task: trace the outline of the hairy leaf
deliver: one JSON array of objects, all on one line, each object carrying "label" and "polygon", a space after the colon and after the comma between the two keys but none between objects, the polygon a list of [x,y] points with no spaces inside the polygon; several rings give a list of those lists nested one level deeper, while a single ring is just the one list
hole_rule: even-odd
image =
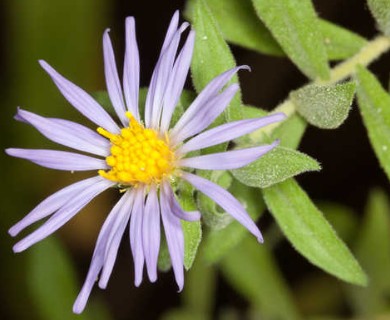
[{"label": "hairy leaf", "polygon": [[315,206],[307,195],[292,178],[284,182],[263,190],[263,194],[268,208],[274,217],[287,238],[299,253],[306,257],[310,262],[342,280],[355,284],[362,285],[366,285],[367,279],[365,274],[347,247],[338,236],[319,210]]},{"label": "hairy leaf", "polygon": [[[202,236],[202,232],[201,225],[200,221],[196,221],[190,222],[181,220],[184,236],[184,265],[187,271],[190,269],[194,261]],[[196,204],[194,200],[193,188],[186,182],[182,181],[180,185],[179,191],[180,193],[178,199],[181,206],[183,210],[188,211],[193,211],[197,210]]]},{"label": "hairy leaf", "polygon": [[376,21],[378,23],[378,27],[380,31],[387,35],[390,35],[390,1],[386,0],[367,0],[368,5],[370,10]]},{"label": "hairy leaf", "polygon": [[319,28],[319,25],[315,10],[310,0],[252,0],[257,13],[260,18],[269,29],[278,42],[289,57],[307,77],[314,79],[318,77],[326,80],[329,76],[329,69],[326,51]]},{"label": "hairy leaf", "polygon": [[246,48],[258,51],[262,53],[280,56],[284,56],[285,54],[263,23],[257,18],[250,0],[208,0],[207,3],[219,24],[224,38],[228,41]]},{"label": "hairy leaf", "polygon": [[[194,85],[198,93],[215,77],[227,70],[236,66],[234,58],[227,44],[223,38],[221,31],[205,0],[194,0],[193,7],[193,26],[196,32],[196,39],[191,68],[192,76]],[[230,105],[225,112],[226,120],[237,120],[241,118],[241,95],[239,91],[233,99]],[[232,82],[238,82],[236,75]]]},{"label": "hairy leaf", "polygon": [[390,95],[384,90],[379,82],[373,74],[363,67],[359,67],[356,75],[358,84],[357,89],[358,104],[372,146],[381,165],[390,180],[390,107]]},{"label": "hairy leaf", "polygon": [[295,113],[284,121],[276,128],[273,131],[271,135],[272,140],[276,139],[280,139],[280,146],[293,149],[297,149],[299,145],[307,126],[307,122],[299,115]]},{"label": "hairy leaf", "polygon": [[233,176],[243,184],[253,187],[265,188],[307,171],[317,171],[321,168],[318,162],[309,156],[294,150],[282,147],[277,147],[259,159],[242,168],[231,170]]},{"label": "hairy leaf", "polygon": [[340,126],[344,122],[347,117],[353,100],[355,89],[355,82],[347,82],[347,83],[323,86],[313,85],[308,85],[298,90],[292,92],[290,96],[298,111],[309,123],[323,129],[334,129]]}]

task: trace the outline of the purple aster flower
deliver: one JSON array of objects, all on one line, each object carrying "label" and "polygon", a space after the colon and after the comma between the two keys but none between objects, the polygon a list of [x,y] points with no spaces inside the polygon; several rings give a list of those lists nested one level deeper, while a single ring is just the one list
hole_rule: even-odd
[{"label": "purple aster flower", "polygon": [[200,219],[199,211],[185,212],[180,206],[170,183],[182,178],[214,201],[244,226],[261,242],[262,238],[260,231],[239,202],[227,191],[215,184],[194,174],[194,169],[211,170],[227,170],[242,167],[257,159],[276,146],[278,142],[268,145],[197,156],[186,156],[191,152],[232,140],[284,118],[284,114],[276,114],[261,118],[249,119],[227,123],[203,132],[227,107],[239,88],[237,84],[228,85],[229,81],[239,69],[249,69],[245,65],[228,70],[212,80],[192,103],[174,126],[170,127],[172,115],[180,97],[189,70],[194,44],[194,31],[190,30],[182,47],[178,53],[181,34],[190,26],[186,22],[178,26],[179,15],[176,11],[171,21],[150,83],[142,119],[138,107],[139,77],[139,57],[135,34],[135,23],[132,17],[126,18],[126,45],[122,85],[120,82],[108,29],[103,37],[105,79],[109,96],[120,122],[119,126],[91,96],[61,75],[44,61],[40,63],[69,103],[98,126],[97,132],[79,124],[67,120],[43,117],[21,109],[17,111],[16,119],[32,125],[47,138],[59,144],[82,152],[82,154],[66,151],[10,148],[6,150],[9,155],[29,160],[39,165],[58,170],[75,171],[98,170],[97,176],[80,181],[58,191],[43,201],[26,216],[8,231],[13,236],[40,219],[48,218],[41,226],[21,240],[12,248],[16,252],[21,252],[56,231],[74,216],[95,197],[109,188],[118,187],[123,194],[106,219],[99,234],[87,277],[73,307],[74,313],[82,313],[96,279],[100,288],[106,287],[114,265],[123,233],[129,225],[130,244],[135,266],[135,286],[141,285],[145,263],[148,276],[152,283],[157,280],[157,263],[160,244],[160,218],[163,225],[175,278],[180,291],[183,287],[184,239],[180,220],[194,221]]}]

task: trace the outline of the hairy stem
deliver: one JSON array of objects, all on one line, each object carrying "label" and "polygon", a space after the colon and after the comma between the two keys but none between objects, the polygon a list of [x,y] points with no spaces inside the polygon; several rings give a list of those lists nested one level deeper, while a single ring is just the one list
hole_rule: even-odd
[{"label": "hairy stem", "polygon": [[[359,65],[367,66],[377,59],[390,49],[390,38],[385,36],[378,36],[368,43],[355,55],[349,59],[340,63],[331,70],[329,80],[322,80],[318,79],[312,82],[315,84],[322,85],[327,85],[334,84],[351,76],[355,73],[355,68]],[[292,116],[296,111],[296,107],[290,99],[288,99],[276,107],[272,113],[283,112],[288,117]],[[270,134],[281,123],[277,123],[258,130],[249,135],[253,141],[258,141],[258,138],[265,134]]]}]

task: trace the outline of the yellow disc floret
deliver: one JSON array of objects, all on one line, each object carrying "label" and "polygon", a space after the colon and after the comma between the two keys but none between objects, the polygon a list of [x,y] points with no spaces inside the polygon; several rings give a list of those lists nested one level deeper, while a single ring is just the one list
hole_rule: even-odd
[{"label": "yellow disc floret", "polygon": [[106,163],[112,168],[108,171],[100,170],[98,174],[105,178],[119,183],[125,185],[137,185],[140,183],[148,184],[153,183],[159,183],[164,176],[168,176],[172,171],[174,167],[174,152],[170,149],[167,137],[160,137],[158,133],[152,129],[144,128],[128,111],[126,115],[130,121],[129,127],[121,129],[120,134],[113,134],[102,128],[98,128],[98,132],[103,136],[109,139],[111,143],[111,153],[106,159]]}]

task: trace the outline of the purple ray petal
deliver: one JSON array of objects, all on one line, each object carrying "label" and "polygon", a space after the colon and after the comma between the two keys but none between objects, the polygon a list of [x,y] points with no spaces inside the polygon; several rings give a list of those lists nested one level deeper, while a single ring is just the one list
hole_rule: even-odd
[{"label": "purple ray petal", "polygon": [[57,230],[61,227],[75,215],[94,198],[103,191],[114,185],[114,183],[103,178],[99,177],[100,178],[95,184],[91,185],[74,196],[67,204],[63,206],[55,213],[41,226],[16,244],[13,248],[14,252],[21,252],[43,239]]},{"label": "purple ray petal", "polygon": [[124,65],[123,76],[123,88],[128,110],[129,110],[138,121],[140,121],[138,102],[139,89],[140,67],[139,55],[137,43],[136,39],[135,22],[133,17],[127,17],[126,20],[126,44]]},{"label": "purple ray petal", "polygon": [[195,39],[195,31],[192,30],[189,34],[185,43],[175,63],[167,85],[167,89],[165,93],[164,100],[164,106],[162,112],[160,127],[160,132],[162,133],[168,131],[168,130],[173,112],[178,102],[184,86],[188,73],[192,57]]},{"label": "purple ray petal", "polygon": [[192,119],[187,122],[185,126],[178,130],[176,130],[177,126],[176,125],[170,135],[172,143],[174,145],[183,141],[187,138],[192,136],[198,133],[209,126],[227,107],[239,88],[238,84],[232,84],[225,90],[220,94],[211,99],[206,103],[202,106],[198,108],[198,112],[194,115]]},{"label": "purple ray petal", "polygon": [[130,218],[134,197],[134,193],[131,191],[127,191],[122,197],[121,199],[114,208],[116,212],[116,217],[114,221],[110,226],[110,230],[108,231],[108,235],[105,241],[104,264],[103,268],[99,282],[99,288],[105,289],[107,285],[109,279],[117,256],[119,246],[125,230]]},{"label": "purple ray petal", "polygon": [[10,148],[5,150],[8,155],[28,160],[37,164],[41,166],[59,170],[72,171],[82,171],[104,169],[108,168],[104,160],[94,158],[84,155],[63,151],[40,149],[24,149]]},{"label": "purple ray petal", "polygon": [[103,44],[104,64],[105,76],[107,89],[110,99],[115,110],[122,124],[126,127],[128,124],[128,119],[125,115],[126,110],[124,102],[123,97],[121,86],[119,78],[116,64],[115,57],[112,45],[109,35],[109,29],[106,29],[103,36]]},{"label": "purple ray petal", "polygon": [[181,224],[180,219],[175,216],[172,212],[170,207],[169,198],[167,192],[167,188],[171,188],[167,182],[163,182],[161,186],[160,197],[161,214],[168,248],[170,254],[172,266],[174,271],[176,281],[180,292],[183,288],[184,284],[184,272],[183,268],[184,262],[184,237]]},{"label": "purple ray petal", "polygon": [[67,120],[46,118],[30,112],[20,109],[19,108],[16,117],[17,120],[25,122],[33,126],[42,134],[49,139],[60,144],[74,149],[106,157],[109,155],[110,149],[110,145],[109,141],[90,129],[79,124]]},{"label": "purple ray petal", "polygon": [[144,211],[144,202],[145,194],[144,187],[139,187],[138,189],[134,190],[135,196],[134,204],[130,222],[130,239],[131,249],[133,256],[135,272],[135,286],[139,286],[142,282],[144,261],[145,261],[142,242],[142,227]]},{"label": "purple ray petal", "polygon": [[122,220],[122,216],[123,210],[129,206],[128,201],[130,196],[126,193],[118,202],[111,211],[104,223],[99,234],[95,247],[88,273],[82,288],[73,306],[73,311],[78,314],[82,312],[84,309],[92,289],[101,270],[106,261],[105,253],[107,248],[108,242],[110,235],[113,231],[113,226],[118,220]]},{"label": "purple ray petal", "polygon": [[163,44],[160,54],[160,56],[161,56],[171,42],[174,35],[178,28],[179,16],[179,12],[180,11],[176,10],[173,15],[170,22],[165,38]]},{"label": "purple ray petal", "polygon": [[38,61],[41,65],[50,76],[60,91],[67,100],[72,105],[81,113],[93,122],[105,129],[113,133],[119,133],[120,130],[118,126],[104,109],[88,94],[83,90],[65,78],[52,68],[49,64],[42,60]]},{"label": "purple ray petal", "polygon": [[214,78],[200,93],[185,112],[174,127],[172,132],[175,133],[183,129],[183,127],[186,127],[187,123],[191,121],[195,115],[199,112],[199,108],[203,108],[209,101],[219,94],[220,90],[224,87],[233,76],[237,72],[242,69],[250,70],[250,68],[244,65],[229,70]]},{"label": "purple ray petal", "polygon": [[180,219],[188,221],[196,221],[200,220],[201,216],[200,212],[198,211],[193,211],[187,212],[182,209],[176,198],[172,189],[168,184],[166,188],[167,189],[165,189],[172,213],[178,217]]},{"label": "purple ray petal", "polygon": [[14,237],[21,231],[32,224],[48,216],[66,204],[78,194],[83,190],[90,187],[102,179],[99,177],[93,177],[78,182],[64,188],[58,191],[47,198],[38,205],[29,213],[21,220],[9,229],[9,234]]},{"label": "purple ray petal", "polygon": [[277,113],[272,115],[259,118],[252,119],[248,119],[236,121],[224,124],[201,133],[188,141],[183,146],[178,149],[178,153],[185,154],[191,151],[202,149],[235,139],[239,137],[252,132],[256,130],[269,124],[283,120],[286,116],[282,113]]},{"label": "purple ray petal", "polygon": [[144,216],[142,230],[142,236],[143,248],[147,269],[148,275],[151,282],[155,282],[157,279],[157,264],[160,245],[160,211],[156,188],[154,185],[152,185],[147,198],[144,212]]},{"label": "purple ray petal", "polygon": [[162,51],[153,73],[146,100],[145,107],[145,123],[146,127],[158,128],[162,105],[169,77],[172,72],[173,64],[176,56],[176,52],[180,41],[181,33],[188,27],[189,23],[183,23],[173,36],[171,41],[165,50]]},{"label": "purple ray petal", "polygon": [[211,182],[205,179],[187,172],[183,172],[181,177],[187,181],[197,189],[213,200],[215,202],[229,214],[239,222],[253,234],[257,238],[259,242],[264,242],[260,231],[238,200],[233,197],[230,193],[218,185]]},{"label": "purple ray petal", "polygon": [[193,168],[197,169],[212,170],[227,170],[240,168],[254,161],[262,156],[271,150],[279,144],[279,141],[275,141],[273,144],[257,147],[247,148],[243,149],[224,152],[205,155],[198,156],[190,158],[181,159],[178,164],[179,166]]}]

